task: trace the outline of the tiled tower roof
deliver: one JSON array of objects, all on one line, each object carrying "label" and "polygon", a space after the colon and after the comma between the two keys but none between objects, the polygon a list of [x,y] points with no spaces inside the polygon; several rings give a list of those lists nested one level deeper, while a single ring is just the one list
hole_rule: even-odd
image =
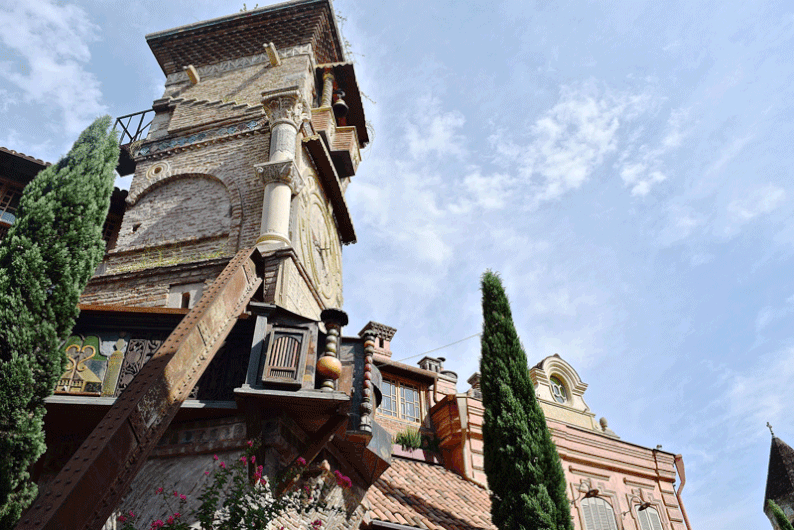
[{"label": "tiled tower roof", "polygon": [[771,447],[767,480],[765,499],[765,505],[767,500],[776,500],[794,493],[794,449],[778,438],[773,436]]},{"label": "tiled tower roof", "polygon": [[263,53],[263,44],[273,42],[278,49],[304,44],[311,44],[318,63],[333,63],[345,60],[337,26],[329,0],[293,0],[287,2],[243,12],[152,34],[146,36],[147,41],[158,62],[166,75],[181,71],[186,65],[202,66]]}]

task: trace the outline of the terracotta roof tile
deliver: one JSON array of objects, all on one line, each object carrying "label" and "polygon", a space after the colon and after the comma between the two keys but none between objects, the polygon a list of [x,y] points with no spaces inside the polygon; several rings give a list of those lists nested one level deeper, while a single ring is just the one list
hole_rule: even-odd
[{"label": "terracotta roof tile", "polygon": [[445,530],[495,529],[490,520],[490,498],[485,489],[440,466],[394,457],[390,468],[379,478],[368,492],[367,497],[372,506],[369,515],[372,520],[388,522],[423,528]]},{"label": "terracotta roof tile", "polygon": [[0,151],[6,153],[10,154],[45,167],[51,165],[49,162],[45,162],[41,160],[36,158],[17,151],[0,146]]}]

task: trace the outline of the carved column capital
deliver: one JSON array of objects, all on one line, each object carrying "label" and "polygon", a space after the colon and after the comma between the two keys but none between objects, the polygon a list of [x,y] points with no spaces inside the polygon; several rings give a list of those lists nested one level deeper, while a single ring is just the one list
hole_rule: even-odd
[{"label": "carved column capital", "polygon": [[297,128],[298,124],[308,118],[308,106],[301,94],[298,85],[286,88],[273,90],[263,92],[261,101],[271,127],[271,130],[276,124],[283,123],[287,123]]},{"label": "carved column capital", "polygon": [[255,165],[254,167],[257,174],[262,181],[266,186],[271,183],[282,183],[288,185],[293,195],[297,195],[301,190],[305,183],[300,173],[293,160],[282,160],[280,161],[273,161]]}]

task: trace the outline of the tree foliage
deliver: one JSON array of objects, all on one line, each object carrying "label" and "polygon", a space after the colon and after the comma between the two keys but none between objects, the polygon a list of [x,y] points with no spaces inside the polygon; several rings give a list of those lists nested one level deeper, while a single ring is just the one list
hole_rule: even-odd
[{"label": "tree foliage", "polygon": [[481,387],[485,411],[483,428],[484,448],[484,466],[492,496],[491,521],[502,530],[524,529],[531,530],[573,530],[564,474],[541,408],[536,398],[534,387],[529,375],[527,358],[514,326],[509,302],[499,277],[491,271],[486,271],[482,278],[483,330],[481,340]]},{"label": "tree foliage", "polygon": [[56,383],[66,369],[67,358],[61,347],[75,323],[80,295],[104,253],[102,229],[109,207],[119,151],[115,133],[109,130],[111,117],[106,116],[98,119],[81,134],[69,153],[56,164],[41,171],[26,187],[21,198],[16,220],[0,244],[0,528],[12,528],[23,510],[35,497],[37,489],[30,481],[29,468],[45,451],[43,427],[44,399],[53,392]]},{"label": "tree foliage", "polygon": [[782,510],[775,502],[770,499],[768,502],[768,506],[772,513],[775,519],[780,530],[794,530],[794,526],[788,519]]}]

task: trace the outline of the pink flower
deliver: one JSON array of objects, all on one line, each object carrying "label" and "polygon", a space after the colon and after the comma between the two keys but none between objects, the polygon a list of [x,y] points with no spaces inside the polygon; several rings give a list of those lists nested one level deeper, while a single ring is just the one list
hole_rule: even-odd
[{"label": "pink flower", "polygon": [[252,455],[250,459],[251,463],[255,465],[256,457]]},{"label": "pink flower", "polygon": [[313,527],[318,528],[323,524],[321,520],[318,519],[314,521],[311,524]]},{"label": "pink flower", "polygon": [[215,461],[216,460],[217,462],[218,458],[218,457],[216,453],[213,457]]},{"label": "pink flower", "polygon": [[264,473],[263,472],[263,466],[261,465],[260,464],[257,468],[257,472],[260,474]]},{"label": "pink flower", "polygon": [[222,460],[219,464],[219,466],[223,469],[227,468],[226,467],[225,463]]},{"label": "pink flower", "polygon": [[307,462],[306,461],[303,457],[299,457],[296,462],[297,465],[300,466],[305,466]]},{"label": "pink flower", "polygon": [[177,519],[182,515],[178,512],[177,512],[176,513],[175,512],[173,516],[176,520]]},{"label": "pink flower", "polygon": [[344,488],[348,488],[352,486],[352,480],[348,477],[343,474],[337,469],[334,473],[336,477],[337,485]]},{"label": "pink flower", "polygon": [[129,517],[134,518],[135,516],[133,512],[131,511],[129,511]]},{"label": "pink flower", "polygon": [[253,440],[248,440],[247,443],[248,447],[252,447],[253,445]]},{"label": "pink flower", "polygon": [[124,516],[122,515],[117,518],[117,521],[121,523],[125,523],[127,520],[128,519]]},{"label": "pink flower", "polygon": [[168,523],[166,524],[172,525],[174,523],[174,519],[173,516],[169,517],[166,522]]},{"label": "pink flower", "polygon": [[246,456],[242,456],[240,459],[240,460],[243,464],[247,464],[247,458]]},{"label": "pink flower", "polygon": [[156,489],[156,494],[160,494],[163,493],[163,488],[161,487]]},{"label": "pink flower", "polygon": [[178,497],[179,495],[177,491],[176,490],[173,492],[173,496],[175,497]]},{"label": "pink flower", "polygon": [[204,473],[207,477],[210,473],[209,471],[205,471]]},{"label": "pink flower", "polygon": [[152,529],[156,529],[160,528],[164,526],[164,522],[161,520],[159,519],[151,523],[151,527]]},{"label": "pink flower", "polygon": [[187,500],[186,499],[186,495],[182,494],[181,493],[180,498],[183,501]]}]

